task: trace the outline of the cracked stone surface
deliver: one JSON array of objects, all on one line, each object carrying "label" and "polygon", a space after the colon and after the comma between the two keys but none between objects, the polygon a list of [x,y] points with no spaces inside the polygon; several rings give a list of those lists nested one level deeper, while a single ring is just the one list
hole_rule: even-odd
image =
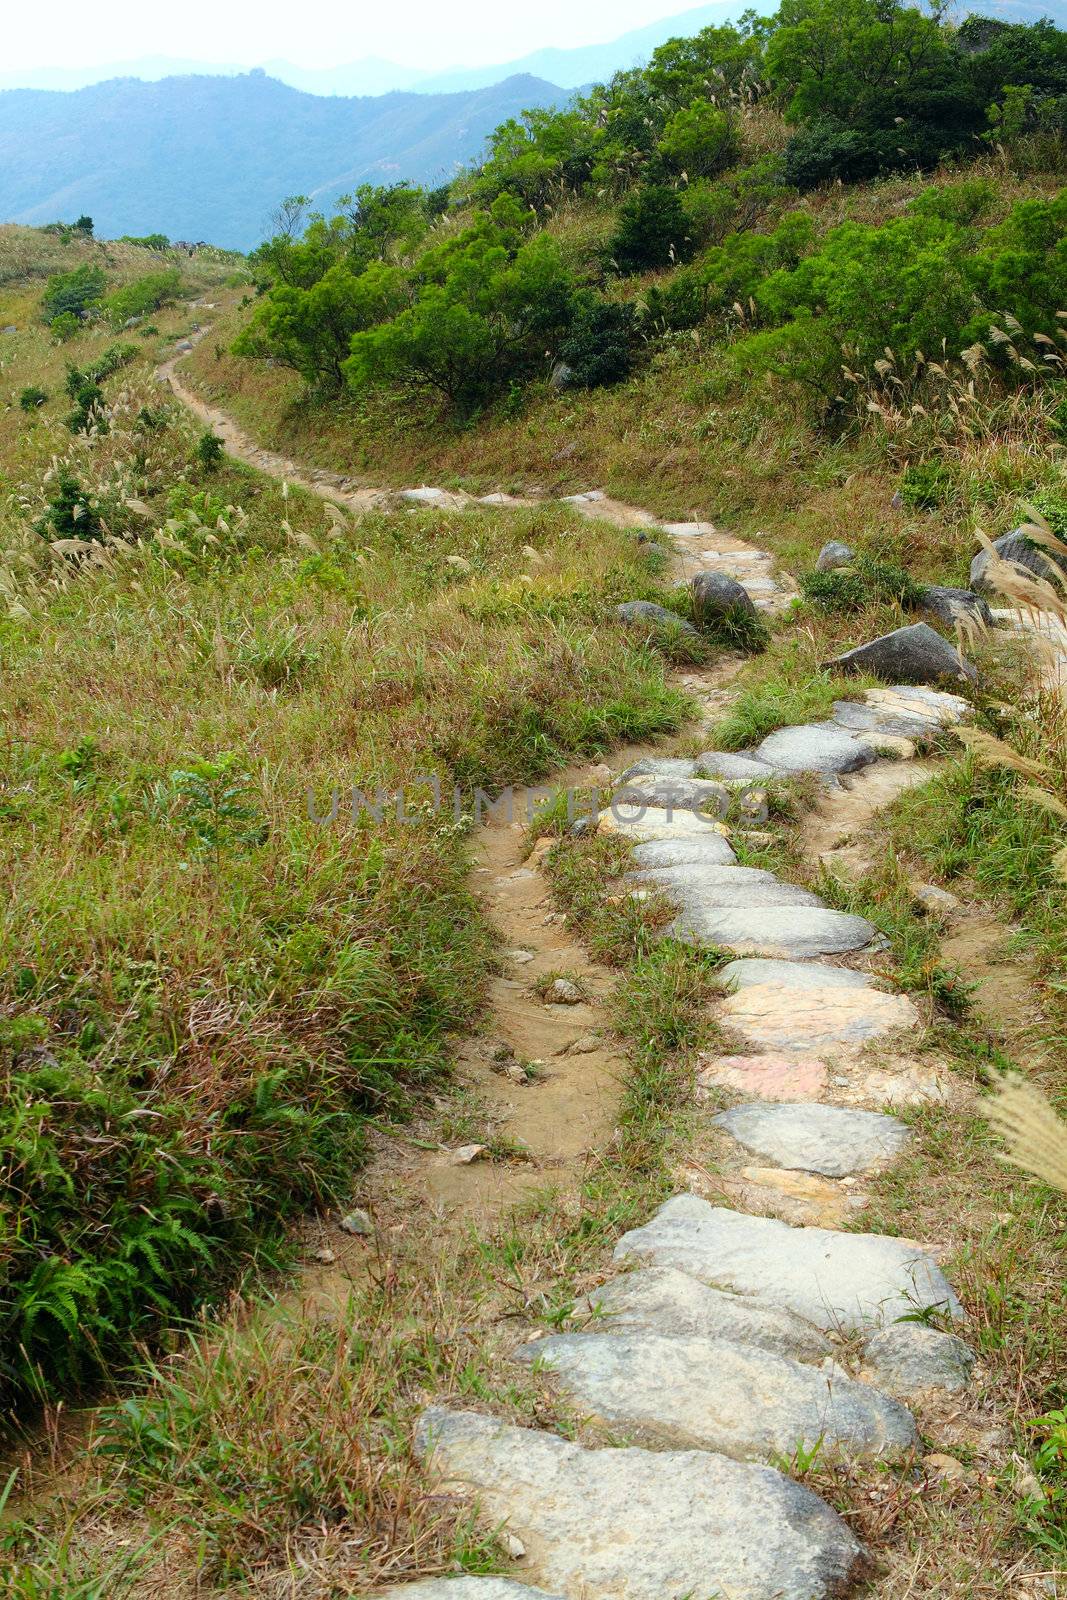
[{"label": "cracked stone surface", "polygon": [[974,1351],[960,1338],[914,1322],[900,1322],[891,1324],[868,1340],[864,1348],[862,1364],[862,1376],[886,1394],[899,1398],[930,1390],[958,1392],[968,1385],[976,1359]]},{"label": "cracked stone surface", "polygon": [[752,1104],[735,1107],[716,1116],[713,1120],[749,1151],[781,1167],[837,1178],[871,1170],[884,1164],[904,1149],[910,1138],[910,1129],[893,1117],[874,1112],[808,1102],[773,1104]]},{"label": "cracked stone surface", "polygon": [[859,1458],[896,1455],[914,1444],[917,1434],[912,1416],[901,1404],[852,1379],[831,1364],[824,1371],[776,1353],[700,1336],[638,1331],[613,1335],[590,1333],[551,1335],[521,1347],[514,1358],[530,1363],[537,1361],[558,1376],[566,1390],[601,1424],[634,1431],[648,1441],[681,1448],[698,1447],[742,1459],[766,1459],[789,1454],[801,1443],[809,1450],[821,1439],[826,1454]]},{"label": "cracked stone surface", "polygon": [[592,1315],[588,1330],[603,1334],[639,1331],[699,1335],[712,1339],[724,1339],[804,1360],[820,1360],[831,1354],[832,1346],[824,1333],[791,1312],[747,1297],[709,1287],[688,1274],[672,1268],[645,1267],[618,1276],[591,1292],[576,1310],[576,1315]]},{"label": "cracked stone surface", "polygon": [[756,985],[774,985],[791,989],[839,988],[852,989],[869,989],[873,986],[868,975],[851,969],[825,964],[791,962],[769,959],[750,958],[730,962],[720,969],[719,976],[725,986],[735,991]]},{"label": "cracked stone surface", "polygon": [[843,1047],[854,1048],[902,1029],[917,1029],[921,1018],[911,999],[876,989],[853,986],[792,987],[775,983],[749,985],[727,996],[718,1008],[720,1020],[750,1044],[791,1053],[821,1053]]},{"label": "cracked stone surface", "polygon": [[770,872],[752,868],[691,865],[683,867],[648,868],[638,873],[627,875],[630,880],[654,884],[673,898],[688,911],[693,912],[723,908],[755,908],[785,906],[824,906],[818,896],[795,885],[783,882]]},{"label": "cracked stone surface", "polygon": [[417,1442],[444,1481],[469,1486],[492,1521],[502,1521],[527,1546],[530,1575],[544,1587],[572,1597],[595,1596],[610,1600],[707,1600],[728,1594],[732,1600],[831,1600],[867,1574],[866,1554],[846,1523],[814,1494],[771,1468],[744,1463],[705,1451],[585,1450],[546,1433],[504,1425],[484,1416],[433,1407],[422,1415]]},{"label": "cracked stone surface", "polygon": [[849,1332],[878,1328],[910,1312],[938,1308],[959,1319],[963,1310],[934,1260],[911,1243],[888,1236],[840,1233],[820,1228],[792,1228],[781,1222],[716,1207],[688,1193],[670,1199],[649,1223],[624,1235],[616,1246],[615,1260],[637,1260],[687,1271],[712,1286],[755,1296],[790,1310],[821,1328]]},{"label": "cracked stone surface", "polygon": [[877,930],[865,918],[816,906],[793,905],[762,908],[748,907],[699,910],[685,907],[668,931],[672,936],[692,942],[719,945],[745,953],[760,953],[788,958],[800,958],[846,953],[863,948],[875,937]]},{"label": "cracked stone surface", "polygon": [[928,737],[944,726],[935,716],[893,709],[889,707],[846,701],[839,701],[834,704],[832,720],[842,727],[856,733],[866,733],[872,736],[872,742],[877,742],[878,735],[916,739]]},{"label": "cracked stone surface", "polygon": [[817,773],[826,776],[835,776],[856,771],[876,759],[875,749],[856,735],[830,722],[798,725],[782,728],[767,736],[752,752],[753,758],[771,766],[782,774]]},{"label": "cracked stone surface", "polygon": [[725,836],[709,830],[698,837],[687,836],[675,839],[652,840],[638,843],[632,851],[632,860],[642,867],[652,868],[706,865],[737,865],[736,855]]}]

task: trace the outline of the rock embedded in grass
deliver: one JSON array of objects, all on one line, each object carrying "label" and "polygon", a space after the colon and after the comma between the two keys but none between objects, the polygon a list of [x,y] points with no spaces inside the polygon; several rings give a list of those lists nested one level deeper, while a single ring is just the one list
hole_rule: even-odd
[{"label": "rock embedded in grass", "polygon": [[724,573],[715,571],[707,571],[694,577],[690,584],[694,614],[700,623],[713,622],[718,619],[743,616],[754,617],[756,613],[754,602],[748,592],[738,581]]},{"label": "rock embedded in grass", "polygon": [[960,624],[992,628],[994,620],[989,605],[980,595],[969,589],[962,589],[931,584],[923,589],[920,609],[928,612],[950,628]]},{"label": "rock embedded in grass", "polygon": [[869,1557],[846,1523],[815,1494],[774,1469],[703,1451],[652,1451],[636,1448],[587,1450],[542,1431],[518,1428],[479,1414],[432,1407],[420,1419],[416,1442],[445,1488],[451,1482],[475,1493],[489,1522],[503,1522],[535,1552],[538,1582],[569,1596],[610,1596],[612,1600],[666,1600],[670,1597],[736,1595],[746,1600],[828,1600],[845,1594],[869,1572]]},{"label": "rock embedded in grass", "polygon": [[902,1399],[923,1391],[936,1390],[958,1392],[968,1386],[976,1359],[974,1351],[958,1336],[945,1333],[916,1322],[896,1322],[885,1328],[866,1342],[863,1353],[861,1376],[889,1395]]},{"label": "rock embedded in grass", "polygon": [[849,673],[869,673],[893,682],[932,685],[948,680],[977,683],[977,672],[945,638],[925,623],[916,623],[899,629],[846,652],[826,663],[826,669]]},{"label": "rock embedded in grass", "polygon": [[821,1369],[761,1348],[700,1335],[634,1330],[613,1334],[586,1332],[545,1336],[517,1350],[514,1359],[540,1365],[557,1375],[563,1387],[597,1423],[667,1447],[709,1449],[740,1460],[770,1460],[821,1445],[825,1457],[894,1457],[916,1444],[915,1422],[905,1407],[831,1365]]},{"label": "rock embedded in grass", "polygon": [[895,1118],[874,1112],[795,1100],[791,1103],[740,1105],[717,1115],[712,1121],[750,1152],[781,1167],[836,1178],[870,1170],[883,1165],[903,1151],[910,1139],[910,1130]]},{"label": "rock embedded in grass", "polygon": [[685,635],[698,636],[698,631],[690,622],[664,607],[653,602],[642,600],[633,600],[618,604],[615,608],[616,619],[628,625],[642,625],[646,627],[668,628]]},{"label": "rock embedded in grass", "polygon": [[848,566],[855,559],[853,550],[841,541],[831,540],[824,544],[819,553],[815,565],[815,571],[822,573]]},{"label": "rock embedded in grass", "polygon": [[[1057,593],[1062,593],[1061,574],[1067,570],[1067,558],[1035,544],[1026,536],[1025,528],[1021,526],[991,542],[997,558],[1017,569],[1025,578],[1049,581]],[[984,547],[972,559],[969,574],[971,589],[986,594],[1000,593],[990,581],[989,572],[994,559]]]},{"label": "rock embedded in grass", "polygon": [[689,1272],[705,1283],[787,1308],[826,1331],[857,1332],[878,1329],[904,1315],[936,1309],[958,1319],[964,1313],[937,1263],[914,1245],[888,1236],[837,1232],[821,1228],[795,1228],[769,1218],[751,1216],[714,1206],[691,1193],[669,1199],[648,1223],[623,1235],[613,1254],[617,1261],[639,1261]]}]

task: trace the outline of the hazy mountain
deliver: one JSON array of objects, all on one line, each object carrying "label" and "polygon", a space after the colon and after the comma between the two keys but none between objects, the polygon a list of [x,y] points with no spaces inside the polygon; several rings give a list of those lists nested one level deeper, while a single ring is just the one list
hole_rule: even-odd
[{"label": "hazy mountain", "polygon": [[[615,71],[644,61],[658,45],[672,37],[693,34],[703,27],[736,19],[748,6],[748,0],[721,0],[669,16],[603,43],[573,48],[543,48],[516,60],[477,67],[458,65],[439,71],[419,70],[375,56],[324,68],[304,68],[280,59],[254,63],[272,77],[309,94],[352,96],[380,95],[391,91],[452,92],[494,85],[516,74],[529,74],[570,89],[605,79]],[[205,63],[154,56],[84,68],[44,68],[0,73],[0,89],[27,88],[70,91],[116,78],[135,78],[149,82],[180,75],[238,76],[248,71],[250,65]],[[971,11],[1013,22],[1034,22],[1047,15],[1061,27],[1067,27],[1067,0],[959,0],[953,11],[960,20]]]},{"label": "hazy mountain", "polygon": [[486,137],[501,121],[530,106],[559,104],[566,96],[553,85],[528,76],[514,76],[490,88],[452,94],[395,93],[373,98],[314,97],[255,72],[235,77],[191,76],[146,83],[122,79],[69,93],[21,90],[0,92],[0,220],[36,224],[90,213],[101,237],[156,231],[245,250],[263,238],[270,211],[287,193],[308,193],[324,206],[360,182],[443,181],[481,152]]}]

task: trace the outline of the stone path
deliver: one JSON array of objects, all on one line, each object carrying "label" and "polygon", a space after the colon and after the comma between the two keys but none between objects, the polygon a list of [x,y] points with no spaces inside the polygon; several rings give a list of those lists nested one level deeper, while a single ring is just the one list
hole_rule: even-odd
[{"label": "stone path", "polygon": [[[737,953],[722,973],[724,993],[716,1013],[739,1047],[702,1063],[697,1095],[734,1095],[740,1102],[707,1118],[737,1158],[723,1162],[736,1210],[684,1192],[617,1243],[614,1276],[573,1316],[571,1330],[529,1342],[514,1357],[553,1374],[592,1430],[627,1448],[591,1449],[472,1413],[433,1407],[422,1420],[421,1445],[442,1483],[475,1494],[485,1514],[518,1537],[531,1581],[570,1600],[811,1600],[848,1593],[868,1572],[867,1556],[841,1517],[787,1475],[797,1455],[890,1460],[917,1449],[918,1434],[909,1399],[965,1386],[974,1357],[964,1340],[911,1317],[963,1326],[964,1312],[933,1256],[911,1241],[838,1229],[863,1201],[849,1185],[896,1158],[910,1140],[907,1126],[885,1111],[891,1080],[902,1080],[897,1104],[935,1092],[913,1069],[872,1068],[865,1046],[906,1036],[921,1024],[912,1000],[887,991],[862,963],[882,942],[870,921],[828,908],[820,897],[769,872],[740,866],[730,838],[766,817],[763,788],[770,781],[812,772],[831,794],[890,757],[897,762],[967,715],[968,702],[956,695],[895,685],[837,705],[825,721],[778,730],[746,753],[707,751],[695,758],[646,756],[626,770],[599,827],[630,840],[632,865],[619,886],[629,894],[662,893],[676,906],[671,935]],[[789,601],[765,561],[702,523],[657,529],[683,550],[686,567],[737,575],[767,609]],[[753,1195],[795,1220],[833,1218],[830,1227],[749,1214]],[[588,495],[576,501],[591,515],[619,515],[610,501]]]},{"label": "stone path", "polygon": [[[712,1099],[706,1130],[722,1142],[725,1206],[697,1193],[679,1193],[616,1244],[613,1275],[573,1313],[568,1330],[523,1345],[514,1359],[551,1372],[589,1424],[619,1448],[594,1448],[452,1407],[431,1406],[422,1416],[417,1443],[443,1490],[470,1495],[490,1523],[505,1528],[525,1581],[472,1576],[414,1582],[388,1592],[399,1600],[829,1600],[849,1594],[871,1574],[871,1559],[842,1517],[790,1475],[791,1463],[819,1454],[859,1461],[896,1458],[916,1449],[915,1399],[965,1390],[974,1358],[964,1338],[929,1323],[966,1330],[964,1312],[932,1253],[914,1241],[843,1229],[863,1203],[854,1185],[906,1149],[910,1132],[884,1108],[939,1095],[937,1075],[894,1054],[894,1045],[921,1025],[912,1000],[886,990],[866,963],[880,941],[870,921],[834,910],[810,891],[739,863],[730,838],[765,819],[765,785],[800,774],[817,774],[829,803],[853,780],[915,755],[922,742],[967,716],[966,700],[927,689],[893,685],[837,705],[824,721],[777,730],[748,752],[705,752],[692,760],[647,755],[628,770],[599,826],[629,840],[631,864],[619,892],[666,895],[676,910],[668,932],[691,943],[732,950],[715,1016],[736,1042],[700,1063],[696,1098]],[[570,499],[583,515],[638,527],[672,550],[676,577],[718,572],[738,581],[758,608],[771,612],[788,605],[793,591],[767,556],[703,523],[666,524],[594,491]],[[244,459],[357,509],[397,499],[453,508],[472,498],[423,486],[405,491],[371,491],[264,451],[182,385],[170,362],[159,376]],[[697,673],[680,679],[714,716],[716,691]],[[493,494],[480,503],[506,506],[529,503]]]}]

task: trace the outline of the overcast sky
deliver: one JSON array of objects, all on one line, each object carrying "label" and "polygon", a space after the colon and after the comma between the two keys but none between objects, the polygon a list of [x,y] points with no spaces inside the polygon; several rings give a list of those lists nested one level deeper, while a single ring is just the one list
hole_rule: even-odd
[{"label": "overcast sky", "polygon": [[609,40],[628,30],[682,10],[699,0],[538,0],[532,5],[501,4],[499,0],[463,0],[456,6],[437,0],[395,0],[390,4],[337,0],[183,0],[178,6],[154,5],[143,0],[52,0],[47,6],[6,0],[1,61],[5,74],[29,68],[91,66],[155,55],[251,65],[278,57],[309,68],[331,65],[377,55],[408,66],[442,70],[453,65],[479,65],[505,61],[547,45],[567,47]]}]

